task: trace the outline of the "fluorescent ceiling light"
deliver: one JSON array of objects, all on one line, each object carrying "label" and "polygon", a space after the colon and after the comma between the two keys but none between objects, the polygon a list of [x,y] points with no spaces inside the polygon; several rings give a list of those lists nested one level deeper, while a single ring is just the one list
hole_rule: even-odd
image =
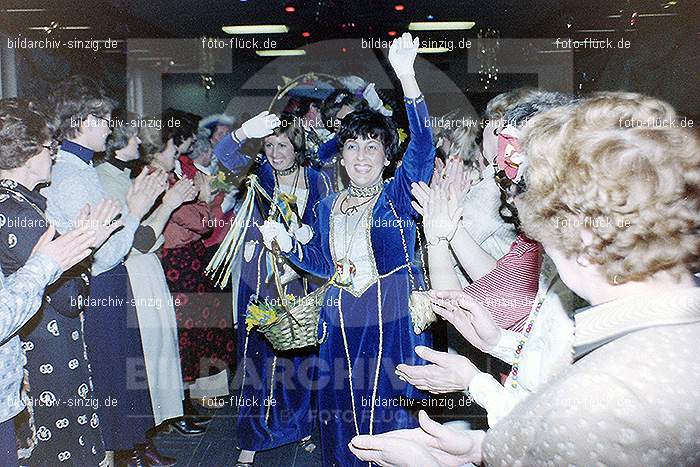
[{"label": "fluorescent ceiling light", "polygon": [[469,30],[475,26],[475,22],[471,21],[447,21],[441,22],[432,21],[428,22],[413,22],[409,23],[408,29],[415,31],[451,30]]},{"label": "fluorescent ceiling light", "polygon": [[432,48],[419,48],[417,49],[417,53],[429,54],[436,53],[445,53],[450,51],[448,48],[444,47],[436,47]]},{"label": "fluorescent ceiling light", "polygon": [[262,34],[283,33],[287,33],[289,29],[286,25],[280,24],[275,25],[239,25],[223,26],[222,29],[226,34]]},{"label": "fluorescent ceiling light", "polygon": [[5,9],[4,11],[8,13],[20,13],[39,12],[44,12],[48,10],[41,8],[16,8],[14,9]]},{"label": "fluorescent ceiling light", "polygon": [[[617,30],[615,29],[578,29],[580,30],[575,30],[575,32],[580,33],[606,33],[617,32]],[[628,32],[632,32],[637,30],[634,29],[626,29],[623,31]]]},{"label": "fluorescent ceiling light", "polygon": [[256,53],[259,56],[267,57],[276,56],[299,56],[306,55],[306,50],[284,49],[270,49],[268,50],[257,50]]},{"label": "fluorescent ceiling light", "polygon": [[[678,14],[676,13],[643,13],[636,16],[641,17],[667,17],[678,16]],[[621,15],[617,14],[619,15],[609,15],[608,18],[621,18]]]},{"label": "fluorescent ceiling light", "polygon": [[[60,26],[56,29],[67,30],[88,30],[93,29],[89,26]],[[40,27],[28,27],[29,30],[41,30],[43,31],[48,29],[52,29],[51,26],[44,26]]]}]

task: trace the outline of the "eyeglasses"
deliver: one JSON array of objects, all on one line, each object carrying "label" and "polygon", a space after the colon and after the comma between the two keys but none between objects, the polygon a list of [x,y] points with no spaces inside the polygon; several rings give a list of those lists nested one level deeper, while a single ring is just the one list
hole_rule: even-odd
[{"label": "eyeglasses", "polygon": [[101,121],[99,123],[101,127],[110,127],[111,121],[110,119],[103,117],[98,115],[92,114],[92,116]]},{"label": "eyeglasses", "polygon": [[52,160],[56,160],[55,159],[59,150],[60,146],[59,142],[53,139],[49,145],[42,145],[43,148],[47,149]]}]

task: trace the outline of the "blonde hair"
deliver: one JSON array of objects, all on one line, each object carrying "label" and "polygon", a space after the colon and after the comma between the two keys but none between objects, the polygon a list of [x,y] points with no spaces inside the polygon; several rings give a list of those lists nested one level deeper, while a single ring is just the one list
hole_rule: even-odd
[{"label": "blonde hair", "polygon": [[[697,270],[700,260],[700,142],[696,133],[680,127],[675,111],[669,104],[654,98],[632,93],[600,93],[575,106],[555,109],[533,117],[524,134],[523,145],[529,164],[525,176],[527,190],[516,200],[523,230],[530,237],[551,245],[570,257],[583,255],[600,267],[610,283],[644,280],[660,270],[677,274]],[[590,230],[593,239],[590,245],[584,245],[580,233],[582,229]]]},{"label": "blonde hair", "polygon": [[144,162],[149,163],[154,159],[155,155],[162,152],[165,148],[167,142],[162,141],[163,134],[161,128],[144,126],[139,129],[138,135],[141,141],[140,150],[141,158]]},{"label": "blonde hair", "polygon": [[447,138],[450,142],[450,148],[447,157],[457,157],[466,164],[478,168],[479,146],[476,141],[482,129],[479,126],[465,111],[457,110],[453,110],[442,116],[440,120],[447,122],[446,125],[436,131],[436,138]]}]

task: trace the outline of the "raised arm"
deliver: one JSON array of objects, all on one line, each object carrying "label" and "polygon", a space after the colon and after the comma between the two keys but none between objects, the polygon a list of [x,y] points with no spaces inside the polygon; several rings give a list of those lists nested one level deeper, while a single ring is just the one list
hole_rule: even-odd
[{"label": "raised arm", "polygon": [[410,140],[394,178],[387,188],[389,194],[398,204],[397,208],[405,214],[415,214],[411,205],[411,184],[421,182],[429,183],[433,171],[435,151],[428,110],[415,77],[414,64],[419,43],[418,38],[413,39],[409,33],[405,33],[402,37],[393,41],[389,51],[389,60],[400,81],[404,94],[410,133]]},{"label": "raised arm", "polygon": [[252,118],[244,122],[242,126],[222,139],[214,149],[214,153],[218,161],[234,174],[238,177],[245,175],[248,169],[253,164],[253,159],[239,150],[244,140],[251,138],[261,138],[271,134],[281,123],[277,116],[265,111]]}]

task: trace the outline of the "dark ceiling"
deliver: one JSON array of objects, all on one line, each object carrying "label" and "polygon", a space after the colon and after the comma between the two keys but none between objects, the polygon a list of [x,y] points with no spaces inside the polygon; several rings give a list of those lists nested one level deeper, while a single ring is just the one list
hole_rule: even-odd
[{"label": "dark ceiling", "polygon": [[[126,40],[137,38],[177,38],[230,37],[221,30],[221,26],[233,24],[285,24],[290,28],[288,33],[275,36],[278,48],[296,48],[323,40],[360,37],[390,40],[389,31],[404,32],[411,21],[471,20],[477,24],[469,31],[420,32],[421,38],[449,39],[474,38],[485,29],[497,30],[500,38],[529,38],[618,39],[623,36],[633,42],[631,50],[576,50],[574,56],[578,85],[586,81],[584,90],[625,88],[645,92],[686,104],[689,99],[697,104],[697,71],[700,67],[698,2],[686,0],[534,0],[360,1],[318,0],[314,1],[238,0],[79,0],[0,0],[0,33],[34,38],[77,39],[113,39],[119,41],[117,50],[101,50],[92,56],[63,49],[59,52],[71,63],[80,63],[81,71],[103,76],[108,81],[118,82],[125,62]],[[456,49],[449,53],[424,55],[427,59],[445,71],[466,55]],[[250,63],[252,68],[270,62],[250,49],[232,49],[234,63]],[[53,22],[58,23],[52,33],[28,28],[48,26]],[[86,30],[62,29],[67,26],[87,26]],[[43,11],[10,12],[12,9],[39,9]],[[41,75],[43,67],[36,65],[31,71]],[[284,7],[294,7],[294,13],[287,13]],[[40,78],[49,80],[51,71]],[[404,7],[401,12],[394,8],[399,4]],[[498,84],[509,85],[507,78]]]}]

